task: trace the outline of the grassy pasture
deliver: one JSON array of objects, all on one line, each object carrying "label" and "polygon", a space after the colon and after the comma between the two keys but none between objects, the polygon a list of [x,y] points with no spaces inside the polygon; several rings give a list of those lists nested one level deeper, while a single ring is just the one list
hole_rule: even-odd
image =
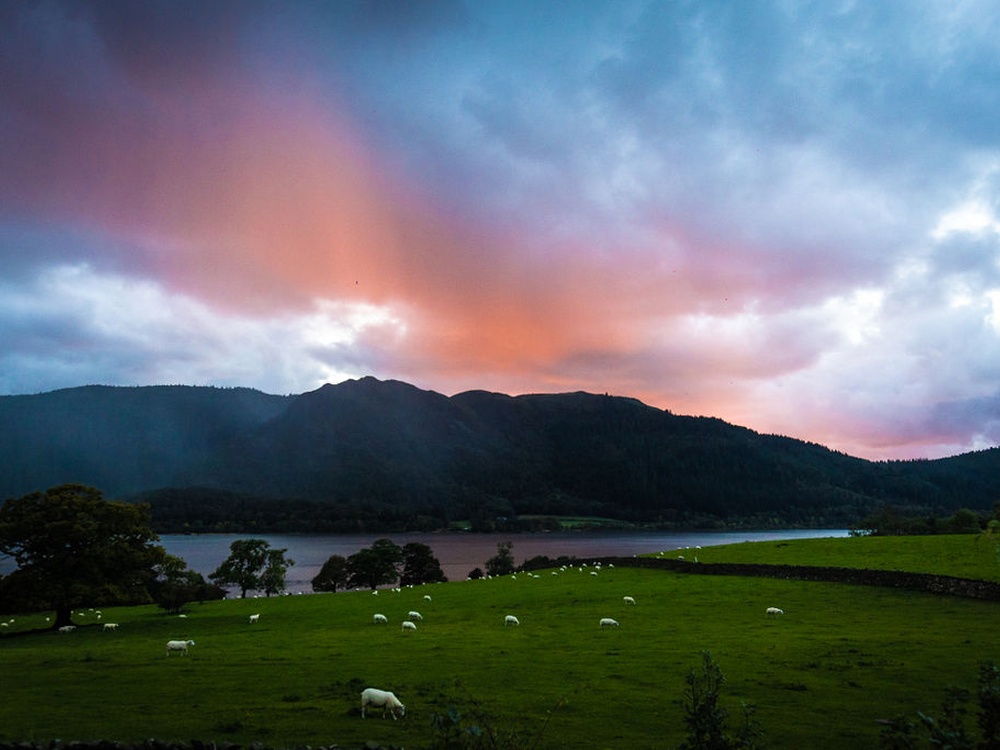
[{"label": "grassy pasture", "polygon": [[[809,582],[679,574],[618,568],[594,576],[572,569],[560,574],[450,583],[373,595],[360,592],[217,602],[192,606],[184,620],[150,607],[104,609],[103,620],[121,622],[118,632],[102,632],[96,624],[67,635],[45,633],[17,636],[11,632],[44,625],[44,615],[20,616],[0,640],[0,740],[97,739],[202,739],[283,746],[334,744],[351,748],[367,741],[426,748],[432,738],[430,715],[453,707],[468,715],[477,704],[490,716],[489,724],[530,737],[545,727],[538,748],[674,748],[684,737],[682,700],[685,673],[700,664],[700,650],[710,649],[728,679],[723,702],[735,716],[740,699],[756,705],[768,745],[775,748],[859,748],[876,746],[877,718],[938,708],[945,684],[974,686],[979,661],[997,659],[997,604],[889,590]],[[360,719],[359,692],[365,685],[394,690],[408,707],[404,720]],[[164,642],[174,637],[196,640],[188,657],[165,655]],[[401,632],[400,623],[410,608],[424,613],[416,632]],[[621,628],[600,630],[599,617],[617,618]],[[765,606],[785,608],[785,617],[765,618]],[[519,628],[502,626],[508,612],[521,619]],[[389,626],[371,624],[374,612],[387,614]],[[260,611],[260,622],[250,626],[247,615]],[[636,597],[637,606],[623,605],[625,594]]]},{"label": "grassy pasture", "polygon": [[994,543],[980,535],[934,535],[923,536],[823,538],[741,543],[707,547],[697,550],[670,551],[663,556],[670,557],[682,554],[690,561],[696,554],[700,562],[788,564],[792,565],[825,566],[918,572],[994,581],[1000,581],[1000,562]]}]

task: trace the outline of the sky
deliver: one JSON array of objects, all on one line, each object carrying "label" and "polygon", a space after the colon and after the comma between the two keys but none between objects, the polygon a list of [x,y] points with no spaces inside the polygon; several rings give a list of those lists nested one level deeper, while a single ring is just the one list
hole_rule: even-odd
[{"label": "sky", "polygon": [[448,395],[475,388],[512,394],[586,391],[634,397],[677,414],[709,416],[871,459],[937,458],[1000,444],[1000,5],[990,0],[821,0],[690,1],[346,0],[335,2],[228,0],[8,0],[0,4],[0,395],[30,394],[89,384],[243,386],[285,395],[372,374]]}]

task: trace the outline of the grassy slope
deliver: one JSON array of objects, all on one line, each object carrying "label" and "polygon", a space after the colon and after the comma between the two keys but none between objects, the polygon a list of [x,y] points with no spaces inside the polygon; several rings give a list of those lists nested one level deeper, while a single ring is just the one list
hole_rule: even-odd
[{"label": "grassy slope", "polygon": [[[728,678],[723,704],[737,715],[739,699],[755,704],[770,748],[873,747],[879,731],[873,720],[916,709],[936,711],[946,684],[974,685],[978,661],[996,658],[997,604],[854,586],[732,577],[696,576],[617,568],[594,576],[579,572],[445,584],[374,596],[361,592],[212,603],[192,607],[187,620],[164,615],[153,608],[105,609],[104,619],[122,623],[116,634],[88,626],[69,635],[45,634],[0,638],[0,739],[211,739],[279,746],[332,744],[350,747],[368,740],[420,748],[430,744],[430,715],[454,707],[468,714],[478,701],[497,726],[519,728],[525,737],[539,730],[552,710],[538,748],[674,748],[684,737],[682,699],[685,673],[699,664],[699,651],[710,649]],[[360,688],[371,685],[394,690],[408,706],[404,720],[360,719],[357,707]],[[194,638],[190,657],[164,656],[163,644],[168,638]],[[416,633],[401,633],[399,622],[412,607],[426,616]],[[597,620],[606,615],[620,620],[620,629],[599,630]],[[762,610],[771,604],[786,609],[784,618],[766,619]],[[13,630],[41,624],[41,616],[17,618]],[[376,610],[391,618],[388,627],[370,624]],[[503,628],[507,612],[520,617],[520,628]],[[637,598],[637,607],[622,604],[625,593]],[[252,612],[263,614],[257,626],[246,622]],[[846,546],[873,540],[831,540]],[[733,545],[744,552],[755,545]]]},{"label": "grassy slope", "polygon": [[700,562],[759,563],[806,565],[898,570],[946,575],[995,581],[1000,581],[1000,560],[993,542],[979,535],[936,535],[927,536],[872,537],[809,539],[744,543],[673,552],[666,555],[683,554],[690,560],[696,554]]}]

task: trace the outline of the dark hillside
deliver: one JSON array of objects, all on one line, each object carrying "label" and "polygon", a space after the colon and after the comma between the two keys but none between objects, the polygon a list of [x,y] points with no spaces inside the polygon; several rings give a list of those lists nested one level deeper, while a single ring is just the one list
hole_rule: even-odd
[{"label": "dark hillside", "polygon": [[473,390],[450,398],[400,382],[364,378],[285,398],[250,390],[185,387],[113,388],[91,386],[38,395],[0,398],[0,498],[21,494],[67,481],[98,486],[111,496],[142,496],[175,528],[341,530],[393,527],[433,528],[454,519],[473,519],[481,529],[515,515],[597,515],[631,522],[670,525],[851,525],[886,504],[911,514],[942,515],[963,507],[987,511],[1000,497],[1000,449],[932,461],[872,463],[787,437],[765,435],[712,418],[679,416],[629,398],[583,393],[505,395]]},{"label": "dark hillside", "polygon": [[404,383],[366,378],[321,388],[298,396],[284,413],[231,444],[221,462],[228,473],[205,478],[238,490],[273,496],[295,496],[337,502],[382,502],[417,507],[438,502],[454,491],[452,474],[464,460],[471,460],[483,430],[475,415],[441,394],[421,390]]},{"label": "dark hillside", "polygon": [[190,480],[218,444],[279,414],[292,399],[245,389],[226,389],[173,386],[132,388],[88,386],[35,395],[0,397],[0,489],[3,497],[19,495],[65,482],[78,482],[101,488],[106,493],[114,496]]}]

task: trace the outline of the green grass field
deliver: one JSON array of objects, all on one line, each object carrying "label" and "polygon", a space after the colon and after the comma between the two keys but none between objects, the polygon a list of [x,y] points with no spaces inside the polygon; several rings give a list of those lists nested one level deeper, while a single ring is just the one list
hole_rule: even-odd
[{"label": "green grass field", "polygon": [[[64,635],[49,632],[18,636],[16,632],[44,625],[44,614],[18,616],[0,639],[0,740],[188,740],[192,738],[283,747],[336,744],[354,748],[367,740],[418,749],[432,744],[431,715],[455,708],[468,717],[478,706],[491,726],[519,734],[525,747],[541,732],[537,748],[671,748],[684,739],[682,698],[687,670],[700,666],[700,651],[709,649],[728,679],[722,703],[736,716],[740,699],[755,705],[769,748],[863,748],[877,746],[877,718],[938,709],[946,684],[974,687],[979,661],[999,658],[996,633],[1000,604],[897,591],[822,583],[678,574],[618,567],[593,576],[573,568],[562,573],[442,584],[373,595],[361,592],[216,602],[191,606],[184,620],[150,607],[103,609],[103,620],[120,622],[118,632],[104,632],[95,624]],[[359,718],[359,692],[368,685],[395,691],[408,708],[404,719]],[[832,554],[820,547],[841,544],[844,557],[815,564],[848,564],[861,541],[871,556],[903,559],[903,551],[877,553],[878,539],[826,540],[811,553],[816,561]],[[698,550],[705,561],[739,550],[736,561],[780,561],[748,558],[756,544]],[[173,637],[196,640],[189,656],[165,655],[164,643]],[[424,613],[416,632],[401,632],[400,623],[411,608]],[[621,628],[600,630],[600,617],[615,617]],[[765,618],[766,606],[783,607],[784,617]],[[389,616],[389,626],[371,624],[375,611]],[[508,612],[521,619],[519,628],[502,626]],[[971,537],[945,539],[959,549]],[[944,543],[940,565],[953,565]],[[248,625],[248,614],[261,612],[260,623]],[[637,606],[624,606],[623,595],[635,596]],[[78,623],[94,621],[89,612]]]},{"label": "green grass field", "polygon": [[672,557],[682,553],[689,561],[696,555],[700,562],[759,563],[823,566],[909,571],[995,581],[1000,581],[1000,562],[994,542],[979,535],[936,535],[927,536],[865,537],[805,539],[746,543],[707,547],[697,550],[670,550],[663,556]]}]

